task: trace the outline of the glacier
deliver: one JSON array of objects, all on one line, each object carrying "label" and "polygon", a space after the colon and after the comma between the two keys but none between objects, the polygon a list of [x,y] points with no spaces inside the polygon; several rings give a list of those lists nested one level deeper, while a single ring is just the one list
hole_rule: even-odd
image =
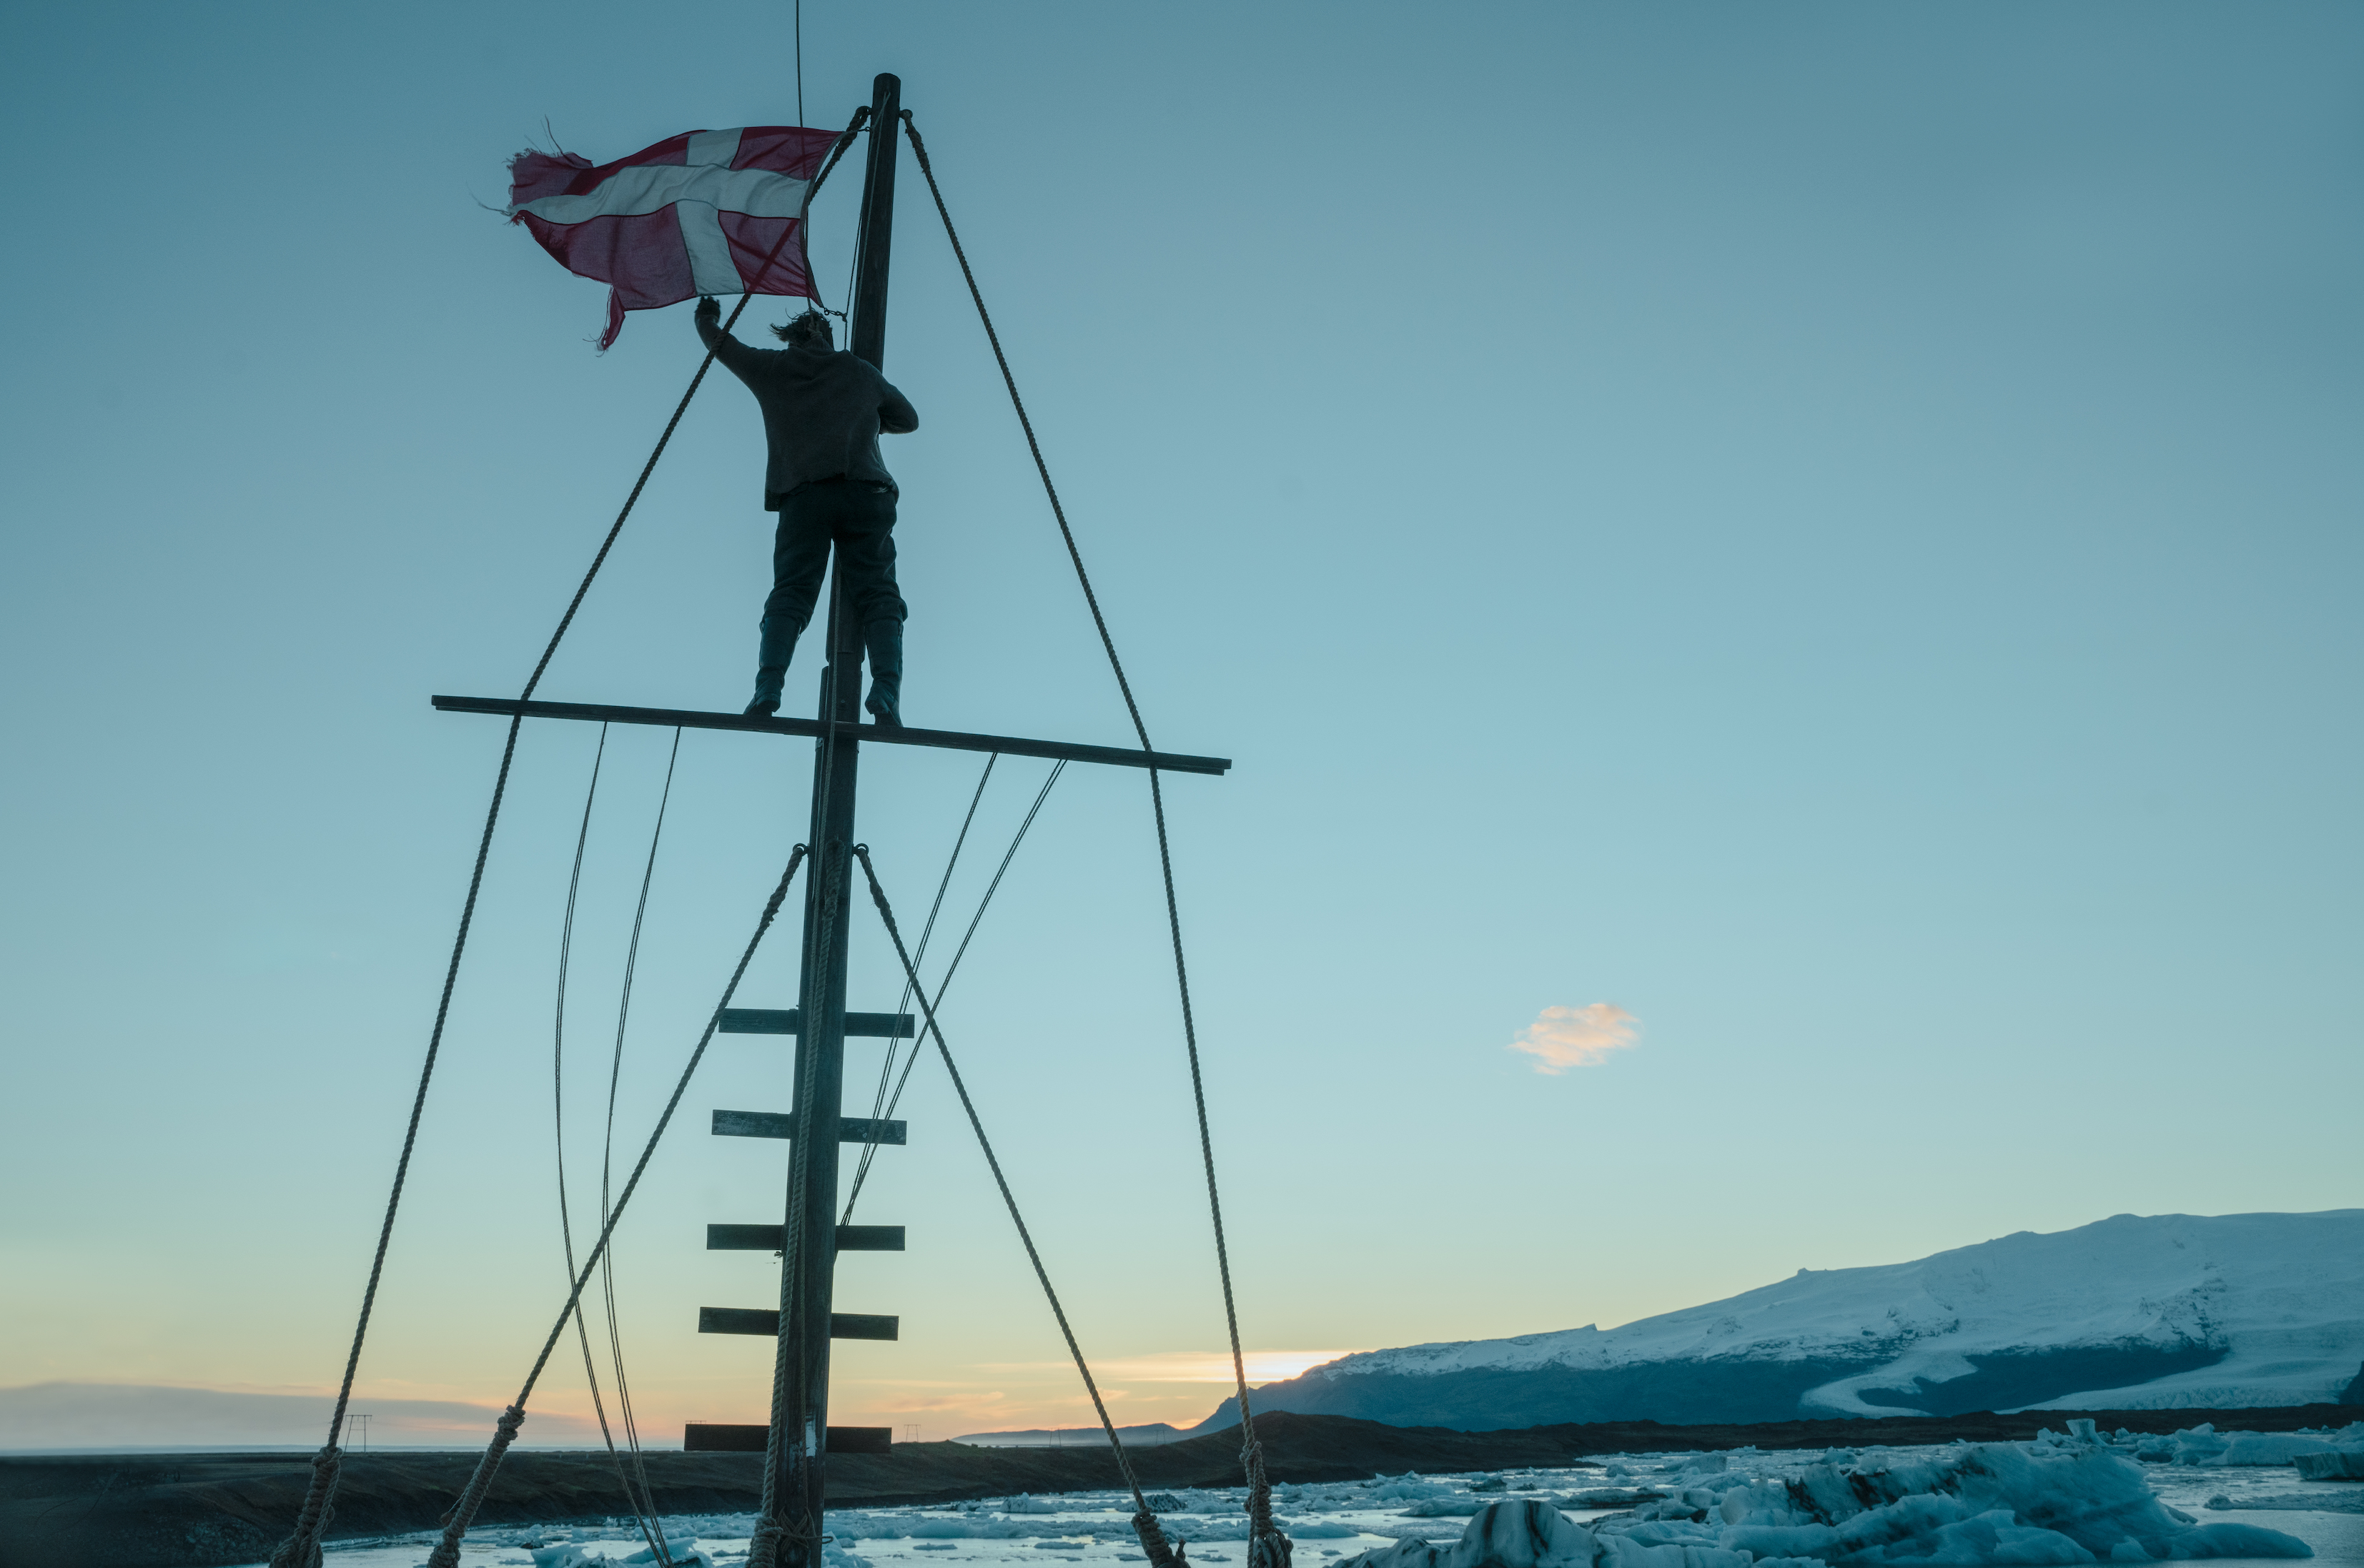
[{"label": "glacier", "polygon": [[[1602,1330],[1592,1327],[1484,1340],[1432,1343],[1349,1355],[1257,1391],[1257,1407],[1478,1430],[1571,1422],[1642,1420],[1697,1424],[2036,1409],[2241,1408],[2364,1401],[2364,1208],[2303,1214],[2120,1216],[2059,1233],[2023,1232],[1904,1263],[1813,1271],[1732,1297]],[[1226,1400],[1198,1431],[1236,1424],[1236,1401]]]}]

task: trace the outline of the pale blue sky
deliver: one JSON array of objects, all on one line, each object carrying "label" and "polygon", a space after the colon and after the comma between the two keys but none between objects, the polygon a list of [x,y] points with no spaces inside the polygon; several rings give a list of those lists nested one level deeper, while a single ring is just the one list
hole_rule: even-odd
[{"label": "pale blue sky", "polygon": [[[1264,1351],[1352,1348],[1621,1322],[1775,1279],[2133,1212],[2324,1208],[2357,1203],[2358,444],[2364,15],[2349,5],[811,5],[806,122],[836,127],[891,68],[933,150],[1159,743],[1239,763],[1169,789],[1247,1336]],[[336,1376],[500,740],[498,721],[431,713],[429,693],[513,694],[698,357],[685,305],[591,353],[604,298],[497,219],[505,159],[543,130],[600,161],[680,131],[795,118],[786,5],[19,6],[0,19],[0,110],[15,156],[0,418],[6,768],[0,774],[0,1385],[72,1379],[314,1390]],[[1141,777],[1072,769],[1046,808],[944,1013],[1089,1348],[1116,1364],[1124,1418],[1197,1418],[1221,1391],[1173,1377],[1221,1338]],[[527,735],[363,1379],[382,1397],[503,1402],[563,1296],[550,1167],[550,1006],[563,876],[596,731],[550,724]],[[956,272],[907,160],[886,367],[924,418],[888,455],[901,481],[914,723],[1123,742],[1122,714]],[[903,1315],[903,1343],[839,1348],[839,1414],[951,1432],[1080,1417],[1052,1333],[937,1070],[925,1066],[862,1218],[910,1226],[909,1253],[846,1261],[841,1303]],[[768,543],[753,401],[726,380],[701,395],[543,688],[553,698],[719,707],[743,702]],[[702,1135],[707,1107],[786,1106],[779,1052],[723,1040],[621,1238],[628,1330],[652,1424],[761,1418],[765,1351],[691,1332],[698,1305],[764,1305],[770,1260],[700,1251],[703,1224],[776,1214],[779,1150]],[[640,972],[624,1124],[636,1145],[803,818],[807,747],[690,735]],[[615,736],[576,939],[577,1127],[585,1129],[666,734]],[[873,752],[862,827],[905,908],[923,906],[976,769],[965,756]],[[1544,1007],[1598,1003],[1641,1019],[1634,1049],[1554,1078],[1505,1047]],[[838,300],[856,180],[822,198],[815,250]],[[1008,763],[981,835],[997,854],[1042,768]],[[861,929],[853,1006],[890,1006],[889,956]],[[742,1000],[786,1005],[794,941],[768,950]]]}]

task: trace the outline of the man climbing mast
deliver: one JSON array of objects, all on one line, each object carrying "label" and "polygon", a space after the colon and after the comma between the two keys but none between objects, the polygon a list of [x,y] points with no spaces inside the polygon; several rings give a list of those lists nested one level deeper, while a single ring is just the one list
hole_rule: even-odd
[{"label": "man climbing mast", "polygon": [[909,611],[896,583],[893,533],[899,491],[880,456],[878,436],[916,431],[919,420],[911,405],[874,366],[850,351],[835,350],[828,317],[812,310],[773,330],[787,346],[777,351],[749,348],[721,328],[717,301],[702,296],[693,319],[704,344],[753,391],[763,411],[768,450],[764,508],[777,513],[772,589],[764,606],[755,693],[745,712],[767,717],[777,712],[790,655],[816,605],[834,542],[847,595],[845,603],[862,628],[874,684],[864,706],[882,727],[898,728],[903,625]]}]

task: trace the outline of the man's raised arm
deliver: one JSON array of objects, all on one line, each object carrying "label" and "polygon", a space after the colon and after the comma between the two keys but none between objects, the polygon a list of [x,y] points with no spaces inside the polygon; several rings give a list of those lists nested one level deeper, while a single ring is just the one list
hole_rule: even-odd
[{"label": "man's raised arm", "polygon": [[882,383],[882,395],[879,406],[880,428],[882,433],[902,434],[916,431],[919,421],[915,409],[906,397],[891,384]]},{"label": "man's raised arm", "polygon": [[741,369],[752,351],[721,327],[719,302],[711,296],[702,296],[694,313],[694,324],[702,341],[716,359],[735,372]]}]

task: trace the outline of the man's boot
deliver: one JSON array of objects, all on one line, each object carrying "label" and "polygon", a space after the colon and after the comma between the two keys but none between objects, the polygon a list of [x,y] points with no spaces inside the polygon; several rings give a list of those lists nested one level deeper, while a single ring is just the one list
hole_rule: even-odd
[{"label": "man's boot", "polygon": [[747,716],[770,717],[775,714],[781,703],[786,672],[786,665],[762,665],[758,669],[754,695],[745,710]]},{"label": "man's boot", "polygon": [[866,650],[874,681],[864,705],[881,728],[900,728],[899,698],[903,668],[901,619],[889,617],[872,620],[864,626]]},{"label": "man's boot", "polygon": [[764,614],[760,622],[759,662],[754,696],[744,711],[749,716],[770,717],[775,714],[780,705],[786,672],[805,623],[800,619],[791,619],[785,610],[775,617],[773,606],[767,601]]}]

